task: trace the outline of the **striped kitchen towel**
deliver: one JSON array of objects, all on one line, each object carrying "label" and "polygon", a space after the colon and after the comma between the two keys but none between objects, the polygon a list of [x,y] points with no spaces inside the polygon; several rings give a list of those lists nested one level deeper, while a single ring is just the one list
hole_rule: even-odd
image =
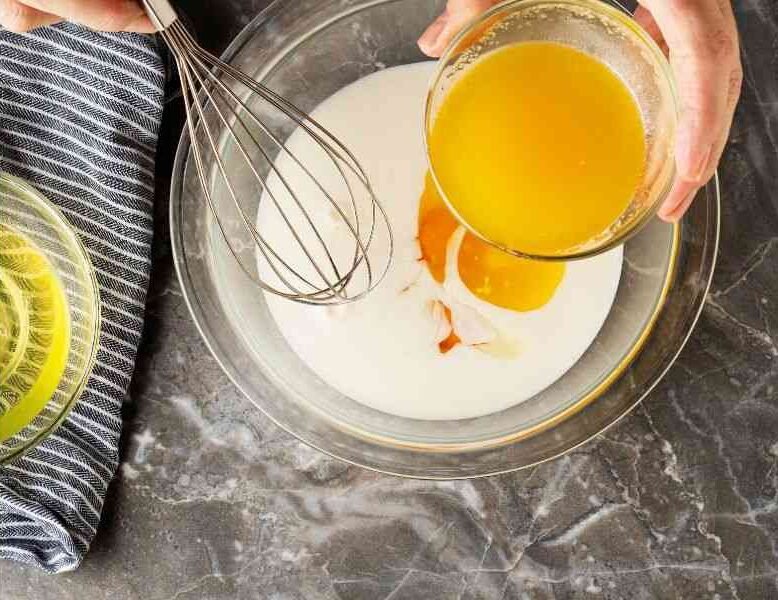
[{"label": "striped kitchen towel", "polygon": [[126,397],[141,334],[150,267],[155,154],[164,94],[164,67],[155,38],[140,35],[96,33],[72,24],[62,24],[19,35],[0,29],[0,168],[29,181],[58,206],[80,235],[95,268],[100,286],[103,319],[97,364],[85,392],[65,422],[39,446],[0,470],[0,557],[37,566],[52,573],[76,569],[86,553],[98,526],[106,490],[117,466],[122,402]]}]

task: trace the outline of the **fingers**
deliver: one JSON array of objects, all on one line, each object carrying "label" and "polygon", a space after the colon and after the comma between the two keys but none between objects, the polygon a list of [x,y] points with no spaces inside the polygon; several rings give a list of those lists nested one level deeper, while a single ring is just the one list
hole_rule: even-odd
[{"label": "fingers", "polygon": [[650,11],[669,46],[671,64],[677,80],[681,110],[676,146],[676,165],[678,174],[672,190],[659,212],[660,217],[672,221],[679,219],[688,207],[697,191],[713,174],[722,154],[730,128],[740,90],[742,76],[736,28],[730,5],[724,0],[642,0],[642,4]]},{"label": "fingers", "polygon": [[449,19],[448,11],[444,11],[424,32],[418,41],[418,45],[422,52],[430,56],[438,56],[442,53],[438,49],[441,45],[439,41]]},{"label": "fingers", "polygon": [[701,186],[698,183],[686,180],[681,177],[677,177],[670,192],[658,212],[658,216],[663,220],[670,222],[676,222],[681,219],[693,201]]},{"label": "fingers", "polygon": [[464,27],[468,22],[492,6],[496,4],[501,0],[449,0],[446,9],[428,28],[418,40],[419,48],[427,55],[437,57],[441,55],[449,43]]},{"label": "fingers", "polygon": [[[742,82],[742,70],[738,68],[731,73],[726,94],[726,126],[722,130],[713,145],[708,162],[707,172],[703,177],[703,184],[712,177],[724,151],[728,137],[731,123],[740,93]],[[679,175],[676,179],[674,186],[658,213],[661,218],[669,222],[676,222],[680,220],[688,209],[702,185],[697,182],[689,181]]]},{"label": "fingers", "polygon": [[39,27],[53,24],[62,20],[60,17],[49,13],[32,8],[15,0],[0,0],[0,25],[6,29],[18,33],[26,32]]},{"label": "fingers", "polygon": [[149,33],[156,31],[154,27],[140,4],[134,0],[19,0],[19,2],[33,9],[54,14],[66,20],[78,23],[99,31],[125,31]]}]

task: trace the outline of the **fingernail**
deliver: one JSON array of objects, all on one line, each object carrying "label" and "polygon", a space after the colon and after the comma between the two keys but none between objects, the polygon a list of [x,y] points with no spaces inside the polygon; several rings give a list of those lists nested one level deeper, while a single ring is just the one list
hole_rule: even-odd
[{"label": "fingernail", "polygon": [[693,146],[690,136],[682,134],[678,141],[677,154],[677,161],[679,170],[679,174],[683,179],[697,182],[702,178],[707,168],[711,152],[711,147],[709,146],[701,153],[698,148]]},{"label": "fingernail", "polygon": [[422,51],[428,54],[434,51],[438,40],[445,27],[448,20],[448,15],[443,13],[428,27],[420,37],[418,41],[418,45]]},{"label": "fingernail", "polygon": [[704,153],[700,155],[694,165],[690,170],[690,178],[694,181],[700,181],[702,178],[707,168],[711,153],[711,149],[709,146]]},{"label": "fingernail", "polygon": [[659,217],[664,219],[675,211],[678,207],[682,205],[687,196],[694,191],[695,185],[679,175],[676,176],[671,189],[664,201],[658,212]]},{"label": "fingernail", "polygon": [[679,203],[669,211],[665,212],[660,211],[659,215],[661,219],[671,223],[676,223],[682,218],[691,205],[699,190],[695,189],[690,193]]}]

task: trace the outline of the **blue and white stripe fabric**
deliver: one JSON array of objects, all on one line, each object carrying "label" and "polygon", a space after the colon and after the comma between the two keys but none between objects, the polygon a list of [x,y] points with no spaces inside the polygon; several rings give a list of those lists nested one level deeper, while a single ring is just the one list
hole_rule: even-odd
[{"label": "blue and white stripe fabric", "polygon": [[0,29],[0,168],[29,181],[62,209],[88,249],[100,284],[103,322],[97,364],[83,396],[62,426],[38,447],[0,470],[0,557],[36,565],[50,572],[68,571],[78,567],[96,533],[106,491],[117,466],[122,403],[127,394],[142,329],[150,265],[155,154],[164,94],[164,66],[155,39],[141,35],[96,33],[72,24],[62,24],[19,35]]}]

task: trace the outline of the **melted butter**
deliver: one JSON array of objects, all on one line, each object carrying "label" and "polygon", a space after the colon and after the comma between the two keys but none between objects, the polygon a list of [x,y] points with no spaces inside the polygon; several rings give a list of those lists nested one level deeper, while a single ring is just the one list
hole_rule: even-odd
[{"label": "melted butter", "polygon": [[[457,256],[457,266],[459,277],[470,292],[482,300],[496,306],[520,312],[532,311],[542,307],[553,297],[565,273],[565,264],[560,262],[547,262],[524,259],[508,254],[466,232]],[[442,200],[431,178],[427,176],[420,203],[418,236],[422,259],[436,282],[443,283],[445,279],[447,244],[459,225]]]},{"label": "melted butter", "polygon": [[639,108],[629,89],[609,67],[586,53],[558,43],[529,42],[512,45],[485,55],[468,68],[443,100],[429,136],[429,155],[439,182],[457,215],[484,238],[526,254],[560,256],[607,232],[632,201],[646,165],[645,134]]}]

